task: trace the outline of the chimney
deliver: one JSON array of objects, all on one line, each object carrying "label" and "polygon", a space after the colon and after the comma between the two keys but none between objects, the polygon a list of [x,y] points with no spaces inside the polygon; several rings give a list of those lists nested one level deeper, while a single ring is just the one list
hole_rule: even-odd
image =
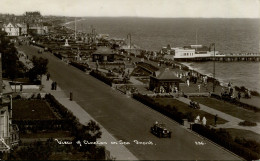
[{"label": "chimney", "polygon": [[0,52],[0,94],[4,93],[3,92],[2,85],[2,55]]}]

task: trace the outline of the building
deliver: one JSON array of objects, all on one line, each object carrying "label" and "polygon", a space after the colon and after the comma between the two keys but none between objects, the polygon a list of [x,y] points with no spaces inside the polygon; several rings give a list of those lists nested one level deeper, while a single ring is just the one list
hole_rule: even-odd
[{"label": "building", "polygon": [[13,124],[12,123],[12,92],[5,90],[2,79],[2,63],[1,52],[0,55],[0,150],[1,152],[5,151],[9,151],[12,147],[18,144],[19,140],[19,130],[17,126]]},{"label": "building", "polygon": [[201,45],[188,45],[188,46],[172,48],[169,49],[169,47],[165,47],[161,50],[165,53],[164,58],[168,59],[177,60],[199,60],[203,58],[208,58],[216,56],[216,57],[223,56],[223,54],[221,54],[217,51],[212,51],[210,47],[205,46]]},{"label": "building", "polygon": [[27,31],[27,24],[23,23],[17,23],[17,27],[19,27],[19,31],[20,31],[19,35],[27,35],[28,34]]},{"label": "building", "polygon": [[7,34],[7,36],[20,36],[21,30],[21,28],[15,24],[10,22],[11,23],[5,24],[3,24],[2,31],[5,31]]},{"label": "building", "polygon": [[37,23],[33,24],[30,24],[29,27],[28,32],[32,34],[44,35],[48,34],[48,26],[46,26],[41,23]]},{"label": "building", "polygon": [[157,75],[156,76],[156,72],[153,76],[150,76],[149,90],[154,91],[156,93],[167,93],[174,92],[175,89],[179,90],[179,84],[184,82],[179,78],[168,68],[165,69],[165,70],[161,72]]},{"label": "building", "polygon": [[107,47],[102,47],[104,46],[100,47],[92,54],[92,61],[95,62],[113,62],[114,60],[114,55],[115,55],[111,49]]}]

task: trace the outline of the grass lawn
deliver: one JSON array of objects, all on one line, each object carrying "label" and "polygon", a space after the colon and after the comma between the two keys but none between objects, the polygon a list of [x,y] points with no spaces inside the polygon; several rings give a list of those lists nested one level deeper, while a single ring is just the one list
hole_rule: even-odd
[{"label": "grass lawn", "polygon": [[[194,117],[197,117],[195,116],[200,115],[201,121],[204,116],[205,116],[207,120],[207,125],[214,125],[214,115],[211,114],[203,111],[201,110],[196,110],[189,107],[188,106],[188,105],[182,102],[175,99],[169,98],[155,98],[155,101],[160,104],[163,105],[167,106],[168,105],[175,106],[178,111],[184,113],[184,114],[187,113],[191,112]],[[223,124],[227,122],[227,121],[221,118],[218,118],[217,124]]]},{"label": "grass lawn", "polygon": [[38,131],[37,133],[28,133],[24,134],[22,133],[20,134],[20,138],[24,138],[28,139],[33,138],[33,139],[38,138],[62,138],[71,137],[71,133],[67,131],[48,131],[42,132]]},{"label": "grass lawn", "polygon": [[244,109],[244,108],[236,106],[230,103],[229,103],[219,100],[213,98],[203,97],[192,97],[193,100],[198,102],[202,104],[210,107],[228,114],[235,117],[252,122],[260,122],[260,112],[257,113],[253,111]]},{"label": "grass lawn", "polygon": [[44,100],[14,100],[13,103],[13,119],[16,120],[22,119],[29,120],[41,120],[56,119],[56,117],[47,104]]},{"label": "grass lawn", "polygon": [[254,132],[246,130],[237,129],[229,128],[224,129],[226,130],[231,134],[232,138],[238,137],[242,137],[248,140],[253,140],[258,142],[259,144],[260,142],[260,135]]}]

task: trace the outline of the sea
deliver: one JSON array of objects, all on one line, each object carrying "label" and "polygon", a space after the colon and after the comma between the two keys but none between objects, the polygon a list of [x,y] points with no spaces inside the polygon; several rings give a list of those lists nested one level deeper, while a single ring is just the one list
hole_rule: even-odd
[{"label": "sea", "polygon": [[[134,43],[142,49],[153,51],[160,51],[161,48],[169,44],[173,47],[182,47],[186,45],[199,44],[210,46],[208,44],[215,43],[216,50],[223,54],[238,53],[260,53],[260,19],[235,19],[213,18],[145,18],[123,17],[89,17],[76,21],[76,29],[83,32],[90,33],[92,27],[95,28],[96,33],[108,34],[112,37],[117,38],[125,38],[127,41],[127,35],[131,34],[132,43]],[[216,62],[216,77],[221,83],[225,85],[229,82],[239,87],[244,86],[249,89],[260,92],[260,62]],[[203,74],[206,74],[212,77],[213,69],[213,62],[190,62],[182,63]],[[75,23],[67,23],[68,27],[74,28]]]}]

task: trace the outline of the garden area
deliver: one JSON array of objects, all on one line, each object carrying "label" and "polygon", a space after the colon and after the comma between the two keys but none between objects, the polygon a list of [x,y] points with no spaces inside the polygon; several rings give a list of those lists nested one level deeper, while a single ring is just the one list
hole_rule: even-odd
[{"label": "garden area", "polygon": [[[178,111],[184,114],[188,114],[191,115],[192,120],[194,121],[195,117],[199,115],[201,119],[204,117],[207,119],[207,125],[214,125],[214,115],[211,114],[203,111],[202,110],[194,109],[190,107],[186,104],[178,100],[171,98],[154,98],[156,104],[157,103],[163,106],[174,106],[177,110]],[[217,124],[223,124],[227,122],[227,121],[221,118],[218,118]]]},{"label": "garden area", "polygon": [[221,100],[213,99],[215,98],[201,97],[192,97],[193,100],[202,104],[210,107],[225,113],[238,118],[252,122],[260,122],[260,112],[253,112],[255,111],[245,109],[227,102]]},{"label": "garden area", "polygon": [[[181,124],[183,124],[183,119],[188,119],[189,122],[194,122],[195,119],[197,115],[200,115],[201,120],[202,119],[204,115],[205,116],[207,120],[207,125],[214,125],[214,115],[205,112],[200,110],[191,108],[186,104],[177,100],[173,99],[168,96],[164,98],[160,97],[150,97],[146,95],[138,94],[133,94],[133,98],[137,100],[159,112],[171,118],[177,122]],[[223,124],[227,122],[227,121],[221,118],[218,118],[217,124]]]},{"label": "garden area", "polygon": [[[85,125],[80,124],[74,115],[67,108],[62,105],[50,94],[46,94],[44,98],[25,99],[15,98],[13,107],[14,115],[13,123],[18,125],[20,133],[21,142],[19,147],[14,149],[10,156],[2,154],[1,158],[7,160],[39,160],[58,159],[62,160],[67,159],[84,160],[82,159],[94,160],[98,159],[103,160],[111,156],[107,156],[105,147],[93,144],[83,144],[80,146],[75,142],[86,140],[90,142],[95,142],[101,137],[102,133],[98,124],[92,120]],[[72,143],[68,145],[60,145],[54,138],[62,139]],[[60,117],[55,117],[56,113]]]},{"label": "garden area", "polygon": [[16,120],[44,120],[53,119],[57,119],[57,118],[45,100],[40,100],[36,99],[32,100],[26,100],[21,99],[17,100],[14,100],[13,103],[13,119]]}]

